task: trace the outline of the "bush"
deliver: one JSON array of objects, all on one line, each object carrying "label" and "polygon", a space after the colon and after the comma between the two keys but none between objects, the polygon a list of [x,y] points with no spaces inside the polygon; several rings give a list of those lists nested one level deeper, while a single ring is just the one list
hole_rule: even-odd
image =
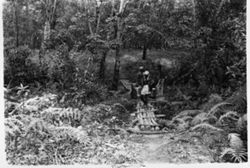
[{"label": "bush", "polygon": [[76,87],[78,86],[76,85],[65,91],[61,91],[59,96],[60,104],[61,106],[66,107],[76,107],[80,108],[85,105],[87,104],[89,105],[93,105],[102,101],[106,99],[108,95],[108,91],[106,87],[98,83],[93,82],[89,81],[83,81],[80,87]]},{"label": "bush", "polygon": [[30,59],[31,55],[31,51],[29,47],[27,46],[21,46],[17,48],[6,49],[4,55],[5,60],[4,79],[7,85],[10,81],[13,86],[18,85],[21,83],[25,84],[32,83],[36,80],[43,80],[43,77],[40,71],[40,69],[36,64],[32,63]]},{"label": "bush", "polygon": [[[137,163],[138,161],[134,149],[138,147],[136,144],[129,142],[125,134],[116,135],[108,134],[108,130],[112,129],[114,124],[119,124],[119,119],[117,120],[112,116],[117,115],[117,108],[101,104],[94,106],[85,106],[83,110],[81,110],[74,108],[62,108],[56,107],[56,95],[51,94],[47,94],[41,97],[36,97],[26,100],[18,105],[24,107],[15,109],[18,111],[15,115],[12,114],[5,119],[5,128],[6,134],[5,138],[6,146],[7,160],[9,164],[18,165],[35,165],[76,164],[106,164],[129,163]],[[35,111],[39,114],[34,116],[34,107],[38,104],[39,106]]]},{"label": "bush", "polygon": [[58,89],[65,89],[69,88],[73,86],[74,77],[74,73],[76,72],[75,62],[69,56],[68,48],[67,45],[61,45],[57,47],[56,50],[50,50],[45,53],[43,60],[43,67],[44,69],[47,73],[47,75],[50,81],[49,87],[51,87],[50,85],[54,84],[55,82],[59,83],[59,85]]}]

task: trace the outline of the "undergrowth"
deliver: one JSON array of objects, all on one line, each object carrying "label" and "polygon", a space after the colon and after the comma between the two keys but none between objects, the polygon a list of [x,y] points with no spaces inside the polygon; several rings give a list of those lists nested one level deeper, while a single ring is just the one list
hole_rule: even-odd
[{"label": "undergrowth", "polygon": [[51,94],[45,94],[42,96],[37,96],[25,99],[21,102],[7,106],[11,102],[6,101],[5,113],[9,113],[5,119],[6,147],[7,160],[9,164],[18,165],[40,165],[63,164],[74,164],[78,163],[83,164],[111,164],[134,163],[139,162],[134,149],[139,147],[137,145],[127,141],[128,136],[126,132],[119,131],[119,135],[117,130],[122,130],[121,126],[124,125],[123,121],[118,117],[119,109],[121,105],[117,104],[112,106],[101,104],[94,106],[85,106],[81,109],[69,107],[65,108],[58,105],[57,95]]},{"label": "undergrowth", "polygon": [[248,157],[247,156],[247,117],[246,110],[244,110],[245,104],[245,92],[240,92],[240,94],[233,94],[231,98],[224,101],[220,98],[221,101],[217,101],[219,96],[215,96],[209,97],[213,99],[216,98],[216,101],[210,99],[207,104],[203,106],[203,108],[199,110],[185,110],[181,112],[171,119],[170,124],[176,131],[190,131],[192,136],[197,138],[200,142],[206,146],[211,156],[215,162],[246,162]]}]

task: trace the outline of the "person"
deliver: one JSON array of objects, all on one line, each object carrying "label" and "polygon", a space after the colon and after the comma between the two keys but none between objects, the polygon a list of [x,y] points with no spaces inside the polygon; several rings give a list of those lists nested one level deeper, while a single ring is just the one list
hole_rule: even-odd
[{"label": "person", "polygon": [[130,95],[131,99],[137,99],[138,97],[138,93],[137,89],[136,84],[132,83],[131,86],[131,90]]},{"label": "person", "polygon": [[[141,90],[143,86],[143,79],[144,67],[142,66],[139,67],[139,72],[137,74],[136,83],[135,85],[131,85],[132,89],[131,87],[131,96],[132,100],[134,98],[139,98],[141,94]],[[135,93],[136,91],[136,95]]]},{"label": "person", "polygon": [[143,85],[143,79],[144,67],[142,66],[139,67],[139,72],[137,74],[137,82],[136,80],[137,85],[142,87]]},{"label": "person", "polygon": [[153,87],[151,93],[150,97],[153,99],[156,99],[157,92],[155,87]]},{"label": "person", "polygon": [[148,96],[151,94],[149,89],[150,79],[149,71],[145,71],[143,74],[143,86],[141,92],[141,100],[143,101],[144,105],[147,105],[148,103]]}]

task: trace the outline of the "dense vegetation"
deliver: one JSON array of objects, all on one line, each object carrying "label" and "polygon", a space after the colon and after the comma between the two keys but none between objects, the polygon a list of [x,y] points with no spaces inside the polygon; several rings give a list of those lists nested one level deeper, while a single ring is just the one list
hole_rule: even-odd
[{"label": "dense vegetation", "polygon": [[[246,87],[246,1],[228,0],[73,0],[7,0],[3,5],[4,45],[4,65],[6,148],[7,159],[10,164],[43,164],[106,163],[111,164],[134,163],[143,162],[138,156],[138,152],[141,146],[130,140],[130,135],[126,130],[131,124],[130,114],[136,110],[136,102],[121,90],[120,79],[126,79],[132,82],[136,80],[136,74],[140,65],[144,65],[150,72],[154,79],[165,78],[164,91],[164,101],[156,101],[153,105],[158,109],[157,113],[167,115],[159,121],[164,129],[176,133],[185,132],[185,139],[197,138],[205,147],[215,162],[247,162],[247,135],[246,124],[247,120]],[[178,139],[175,143],[186,140]]]}]

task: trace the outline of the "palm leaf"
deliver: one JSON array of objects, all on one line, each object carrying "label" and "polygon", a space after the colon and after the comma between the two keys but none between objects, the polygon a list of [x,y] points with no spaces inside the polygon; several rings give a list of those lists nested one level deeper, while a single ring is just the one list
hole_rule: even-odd
[{"label": "palm leaf", "polygon": [[6,118],[4,122],[6,131],[6,133],[11,135],[13,136],[17,133],[21,133],[24,128],[25,128],[25,124],[19,119],[18,120],[17,116],[11,116],[13,117]]},{"label": "palm leaf", "polygon": [[49,131],[51,127],[47,122],[41,119],[36,118],[35,117],[31,123],[30,123],[26,129],[26,131],[25,136],[26,136],[31,133],[35,132],[35,133],[43,136],[47,134]]},{"label": "palm leaf", "polygon": [[183,116],[185,117],[177,118],[173,118],[171,121],[171,123],[175,123],[176,121],[180,123],[184,123],[193,119],[191,116]]},{"label": "palm leaf", "polygon": [[240,162],[240,163],[244,161],[245,160],[247,160],[247,153],[245,149],[243,148],[239,149],[239,150],[232,148],[225,148],[222,152],[220,156],[220,158],[222,158],[227,154],[231,155],[231,159],[235,162]]},{"label": "palm leaf", "polygon": [[56,137],[60,139],[65,139],[70,138],[70,139],[79,141],[80,143],[89,142],[89,140],[87,136],[87,132],[81,129],[76,128],[69,126],[62,126],[60,127],[54,127],[54,129],[52,130],[55,136]]},{"label": "palm leaf", "polygon": [[203,123],[199,124],[191,128],[192,131],[199,129],[206,130],[220,131],[224,131],[221,129],[213,126],[213,125],[206,123]]},{"label": "palm leaf", "polygon": [[223,102],[219,103],[213,106],[208,112],[209,115],[213,115],[218,111],[219,107],[227,105],[232,105],[230,103],[226,102]]},{"label": "palm leaf", "polygon": [[199,113],[204,112],[201,110],[185,110],[181,112],[179,114],[172,119],[175,120],[177,118],[181,118],[187,116],[194,116],[198,114]]},{"label": "palm leaf", "polygon": [[195,116],[191,122],[191,126],[192,124],[193,126],[201,123],[208,119],[207,117],[207,113],[203,112]]},{"label": "palm leaf", "polygon": [[194,118],[190,116],[186,116],[181,118],[185,121],[189,121],[193,119]]},{"label": "palm leaf", "polygon": [[238,113],[234,111],[228,111],[228,112],[224,114],[221,116],[220,115],[219,122],[224,122],[222,121],[226,118],[229,118],[234,120],[238,120],[235,118],[238,117]]},{"label": "palm leaf", "polygon": [[230,133],[228,136],[228,138],[230,142],[230,147],[234,149],[239,149],[243,148],[243,141],[241,139],[239,134],[235,133]]},{"label": "palm leaf", "polygon": [[236,161],[241,163],[242,162],[245,160],[247,160],[247,153],[245,149],[243,148],[238,150],[235,150],[234,154],[233,152],[232,154],[232,158],[236,163]]},{"label": "palm leaf", "polygon": [[247,114],[244,114],[243,116],[238,119],[237,123],[237,127],[241,130],[245,128],[246,126],[247,128]]}]

